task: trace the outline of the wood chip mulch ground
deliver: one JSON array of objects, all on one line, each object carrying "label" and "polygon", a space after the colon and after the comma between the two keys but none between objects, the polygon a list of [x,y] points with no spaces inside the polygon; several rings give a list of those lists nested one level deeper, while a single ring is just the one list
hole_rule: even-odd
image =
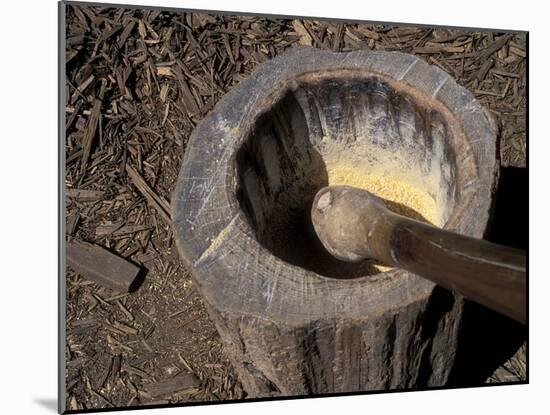
[{"label": "wood chip mulch ground", "polygon": [[[170,225],[169,203],[188,138],[196,125],[224,94],[263,62],[298,44],[336,51],[349,51],[357,49],[394,50],[412,53],[445,70],[470,91],[493,113],[500,129],[501,166],[526,167],[525,107],[526,103],[526,34],[512,34],[307,20],[234,16],[66,5],[66,123],[65,127],[66,231],[67,239],[95,244],[131,261],[145,271],[143,284],[132,293],[119,293],[100,286],[67,269],[66,385],[68,409],[87,409],[175,402],[239,399],[245,396],[221,348],[220,339],[188,274],[178,257]],[[497,373],[490,379],[499,381]]]}]

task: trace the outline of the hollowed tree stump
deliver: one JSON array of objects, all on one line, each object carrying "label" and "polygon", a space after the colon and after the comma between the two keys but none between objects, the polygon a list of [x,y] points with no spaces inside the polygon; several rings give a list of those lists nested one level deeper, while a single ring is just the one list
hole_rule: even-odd
[{"label": "hollowed tree stump", "polygon": [[331,53],[310,48],[294,48],[260,67],[255,74],[235,87],[196,128],[188,144],[173,201],[173,217],[179,250],[194,278],[248,396],[257,397],[391,389],[446,385],[454,361],[464,299],[400,268],[380,273],[368,264],[346,264],[333,259],[319,245],[310,227],[309,212],[314,194],[326,183],[331,170],[344,162],[347,167],[408,181],[428,191],[434,197],[440,213],[440,226],[474,237],[482,237],[487,225],[496,173],[494,124],[478,102],[444,72],[409,54],[376,52]]}]

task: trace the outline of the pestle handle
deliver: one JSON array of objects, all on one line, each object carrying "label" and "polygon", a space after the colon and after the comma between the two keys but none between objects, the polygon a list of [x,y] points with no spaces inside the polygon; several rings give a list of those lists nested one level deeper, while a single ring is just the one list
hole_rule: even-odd
[{"label": "pestle handle", "polygon": [[467,298],[523,323],[526,321],[526,255],[524,251],[453,233],[391,212],[380,198],[366,191],[347,186],[334,186],[321,189],[316,195],[312,209],[312,220],[316,233],[325,247],[333,256],[346,261],[358,261],[370,258],[380,261],[388,265],[405,269],[463,295]]},{"label": "pestle handle", "polygon": [[439,229],[435,227],[405,218],[400,218],[395,223],[388,240],[395,261],[393,265],[403,268],[429,279],[442,286],[460,293],[470,299],[523,323],[526,319],[526,266],[525,253],[519,250],[468,237]]}]

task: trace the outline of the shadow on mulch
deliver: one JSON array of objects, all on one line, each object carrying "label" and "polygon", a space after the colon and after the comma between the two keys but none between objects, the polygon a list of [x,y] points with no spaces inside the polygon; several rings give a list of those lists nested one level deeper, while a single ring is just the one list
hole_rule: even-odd
[{"label": "shadow on mulch", "polygon": [[525,250],[528,248],[528,217],[529,213],[528,204],[529,191],[528,186],[528,172],[526,168],[507,167],[501,169],[498,189],[496,196],[495,208],[493,214],[493,225],[490,230],[487,238],[489,241]]},{"label": "shadow on mulch", "polygon": [[[500,366],[512,357],[527,337],[527,326],[521,324],[477,304],[467,301],[465,305],[456,362],[450,377],[450,386],[480,386]],[[501,170],[493,215],[492,224],[487,236],[489,241],[526,250],[528,245],[528,178],[527,169],[509,167]]]}]

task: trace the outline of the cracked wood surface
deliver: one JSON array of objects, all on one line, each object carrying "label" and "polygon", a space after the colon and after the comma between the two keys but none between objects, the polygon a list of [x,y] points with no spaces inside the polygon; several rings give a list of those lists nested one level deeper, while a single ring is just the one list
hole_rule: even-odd
[{"label": "cracked wood surface", "polygon": [[264,65],[225,96],[195,130],[190,140],[176,191],[172,198],[172,215],[180,253],[193,274],[244,388],[251,397],[321,393],[444,385],[448,379],[454,358],[463,302],[463,298],[450,295],[432,284],[402,270],[394,270],[372,276],[345,280],[328,278],[282,261],[260,245],[234,194],[237,180],[235,166],[235,155],[258,118],[304,77],[311,82],[328,74],[345,78],[377,76],[425,106],[435,108],[443,114],[454,134],[458,161],[463,167],[456,178],[459,187],[464,187],[445,226],[467,235],[481,238],[487,225],[496,173],[495,126],[491,118],[468,91],[458,85],[442,70],[407,54],[365,51],[340,54],[306,48],[294,48]]}]

